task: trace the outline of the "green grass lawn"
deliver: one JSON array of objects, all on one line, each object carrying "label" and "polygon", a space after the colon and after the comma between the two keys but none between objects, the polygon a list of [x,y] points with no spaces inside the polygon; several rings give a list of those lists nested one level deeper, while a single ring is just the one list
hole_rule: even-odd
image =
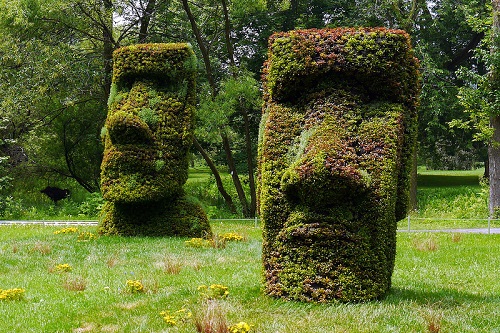
[{"label": "green grass lawn", "polygon": [[480,180],[484,174],[484,168],[464,171],[442,170],[428,170],[419,166],[417,182],[419,188],[434,187],[442,187],[465,186],[480,186]]},{"label": "green grass lawn", "polygon": [[[469,171],[444,171],[428,170],[419,167],[417,187],[418,210],[410,213],[412,229],[434,229],[457,228],[486,228],[488,225],[488,190],[487,186],[483,185],[480,180],[484,173],[484,169],[480,169]],[[407,229],[407,220],[399,221],[399,228],[403,229]],[[491,227],[500,227],[500,221],[491,221]]]},{"label": "green grass lawn", "polygon": [[207,167],[203,167],[199,167],[189,168],[189,174],[188,183],[195,182],[200,182],[207,181],[211,175],[212,174],[209,168]]},{"label": "green grass lawn", "polygon": [[[212,314],[220,321],[230,325],[243,321],[253,325],[251,332],[273,333],[368,332],[500,332],[500,280],[497,275],[500,264],[500,235],[433,234],[419,233],[398,235],[398,252],[392,290],[384,300],[358,304],[339,304],[317,305],[283,301],[267,297],[261,292],[261,229],[248,222],[212,222],[215,233],[235,232],[245,237],[244,241],[227,243],[225,248],[192,248],[185,245],[185,239],[167,238],[137,238],[103,237],[87,241],[77,241],[78,234],[54,234],[60,227],[24,226],[0,226],[0,289],[24,288],[26,293],[23,300],[0,301],[1,332],[196,332],[195,321],[203,322],[203,317]],[[228,298],[207,301],[197,289],[201,285],[220,284],[229,288]],[[170,327],[159,314],[167,309],[172,313],[183,308],[193,312],[193,317]],[[127,291],[126,280],[141,281],[145,292],[133,293]],[[72,269],[68,272],[57,271],[60,264],[69,264]],[[80,231],[95,232],[94,227],[80,228]]]}]

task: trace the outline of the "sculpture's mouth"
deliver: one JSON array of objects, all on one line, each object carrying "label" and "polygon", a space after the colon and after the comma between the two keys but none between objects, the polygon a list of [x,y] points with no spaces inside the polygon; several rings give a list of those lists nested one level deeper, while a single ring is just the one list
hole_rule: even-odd
[{"label": "sculpture's mouth", "polygon": [[102,178],[101,190],[105,199],[110,201],[119,202],[133,202],[156,201],[161,200],[165,194],[164,184],[165,180],[160,168],[162,166],[158,157],[159,151],[153,148],[139,147],[135,145],[119,145],[117,146],[112,146],[107,152],[103,161],[101,178]]}]

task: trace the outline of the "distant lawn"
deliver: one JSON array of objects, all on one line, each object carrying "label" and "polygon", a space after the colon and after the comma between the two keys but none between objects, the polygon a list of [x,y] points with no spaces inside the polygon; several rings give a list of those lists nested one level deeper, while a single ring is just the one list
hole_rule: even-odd
[{"label": "distant lawn", "polygon": [[198,182],[207,181],[211,174],[212,174],[209,168],[210,167],[203,167],[199,167],[189,168],[189,174],[188,183],[191,182]]},{"label": "distant lawn", "polygon": [[480,186],[479,180],[484,174],[484,169],[479,169],[468,171],[454,171],[432,170],[427,170],[424,168],[419,168],[417,182],[417,187],[441,187],[464,186]]},{"label": "distant lawn", "polygon": [[[78,242],[78,234],[53,234],[63,227],[17,226],[0,226],[0,289],[24,288],[26,293],[23,300],[0,301],[1,332],[69,332],[172,332],[189,333],[196,332],[194,319],[213,313],[229,325],[243,321],[253,325],[251,333],[270,333],[397,332],[404,333],[427,332],[479,332],[485,333],[500,332],[500,280],[497,275],[500,264],[500,235],[398,234],[398,247],[392,290],[384,300],[358,304],[340,304],[317,305],[285,301],[268,297],[262,293],[261,242],[261,229],[247,223],[225,221],[213,223],[215,233],[235,232],[245,237],[244,241],[227,243],[225,248],[192,248],[185,245],[185,239],[169,238],[132,238],[106,237]],[[228,288],[229,294],[227,298],[206,301],[197,289],[202,285],[210,286],[217,283]],[[164,311],[173,313],[183,308],[193,312],[193,317],[170,327],[159,314]],[[144,287],[144,292],[133,293],[126,287],[127,280],[140,281]],[[71,270],[67,272],[58,269],[63,264],[70,264]],[[80,228],[80,231],[95,232],[95,228]]]},{"label": "distant lawn", "polygon": [[[424,168],[419,168],[418,173],[417,192],[418,206],[418,210],[410,213],[411,217],[415,219],[411,223],[413,229],[471,228],[487,228],[488,206],[488,188],[480,184],[480,179],[484,173],[484,169],[480,169],[469,171],[455,171],[427,170]],[[407,222],[403,220],[399,224],[399,228],[407,228]],[[492,221],[492,227],[499,227],[500,221]],[[423,217],[426,220],[418,220]]]}]

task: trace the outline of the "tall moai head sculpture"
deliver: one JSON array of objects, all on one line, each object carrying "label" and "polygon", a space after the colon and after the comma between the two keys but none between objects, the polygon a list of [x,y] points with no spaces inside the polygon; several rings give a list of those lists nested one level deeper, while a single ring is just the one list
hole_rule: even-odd
[{"label": "tall moai head sculpture", "polygon": [[100,232],[107,234],[160,236],[165,235],[194,236],[198,237],[210,234],[210,229],[206,215],[200,207],[186,198],[183,191],[183,186],[188,177],[188,151],[192,142],[195,102],[195,89],[196,59],[190,44],[140,44],[117,49],[113,55],[113,75],[111,91],[108,104],[109,108],[104,130],[105,151],[101,169],[101,191],[106,202],[101,219]]},{"label": "tall moai head sculpture", "polygon": [[264,70],[265,101],[259,141],[260,212],[264,225],[263,260],[267,293],[274,296],[301,301],[327,302],[335,299],[348,302],[376,299],[384,296],[390,289],[396,251],[396,224],[407,212],[412,155],[415,149],[417,100],[419,91],[418,61],[414,58],[408,35],[400,30],[339,28],[320,30],[301,30],[275,34],[270,38],[269,57]]}]

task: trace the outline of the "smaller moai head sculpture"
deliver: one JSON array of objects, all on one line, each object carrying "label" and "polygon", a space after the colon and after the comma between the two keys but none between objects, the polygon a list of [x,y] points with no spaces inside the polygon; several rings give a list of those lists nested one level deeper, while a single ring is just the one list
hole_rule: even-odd
[{"label": "smaller moai head sculpture", "polygon": [[[188,177],[188,151],[192,142],[195,102],[195,79],[197,64],[194,53],[189,44],[147,44],[133,45],[115,50],[113,57],[114,64],[112,84],[108,104],[109,108],[104,130],[105,151],[101,169],[101,190],[106,203],[100,230],[104,233],[130,234],[199,236],[210,231],[205,215],[198,206],[191,203],[186,199],[182,188]],[[173,218],[180,218],[181,222],[174,222]]]},{"label": "smaller moai head sculpture", "polygon": [[260,212],[264,225],[263,259],[267,294],[302,301],[327,302],[335,299],[350,302],[376,299],[385,295],[390,288],[396,249],[396,222],[405,216],[408,204],[411,163],[415,146],[417,109],[419,89],[418,61],[414,58],[408,35],[401,30],[340,28],[319,30],[301,30],[275,34],[270,38],[269,57],[264,70],[265,101],[259,141]]}]

